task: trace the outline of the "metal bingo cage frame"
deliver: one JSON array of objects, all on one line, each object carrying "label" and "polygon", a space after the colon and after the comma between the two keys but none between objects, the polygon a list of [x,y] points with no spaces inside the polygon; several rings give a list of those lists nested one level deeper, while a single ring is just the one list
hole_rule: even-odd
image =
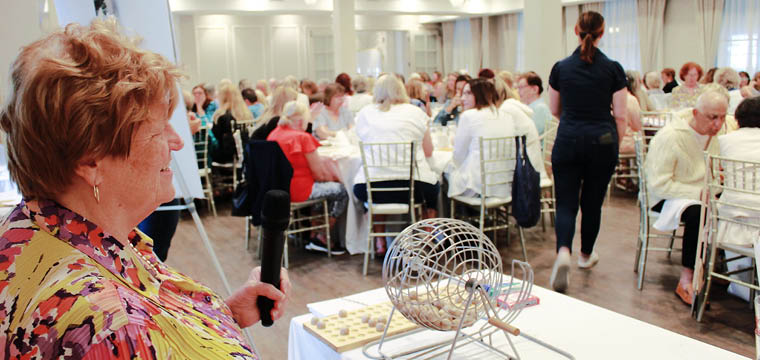
[{"label": "metal bingo cage frame", "polygon": [[[425,219],[411,225],[398,235],[386,253],[383,266],[383,277],[386,292],[394,306],[386,323],[390,323],[396,311],[422,328],[393,336],[387,336],[387,327],[380,339],[366,344],[363,348],[363,354],[372,359],[430,359],[440,357],[448,353],[447,359],[451,359],[456,349],[469,344],[486,348],[497,356],[509,359],[521,359],[511,337],[522,337],[569,359],[575,359],[572,355],[521,331],[510,324],[518,317],[531,294],[533,283],[533,270],[527,262],[512,260],[510,275],[503,281],[501,256],[492,242],[477,228],[464,221],[446,218]],[[384,351],[383,346],[394,340],[427,330],[455,331],[453,338],[390,353]],[[515,305],[506,309],[495,305],[498,295],[506,294]],[[509,345],[508,349],[501,349],[494,344],[494,336],[503,333]]]}]

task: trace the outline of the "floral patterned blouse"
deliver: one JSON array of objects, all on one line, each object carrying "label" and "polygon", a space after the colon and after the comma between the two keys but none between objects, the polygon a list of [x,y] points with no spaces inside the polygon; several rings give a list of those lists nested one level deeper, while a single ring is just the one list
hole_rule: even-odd
[{"label": "floral patterned blouse", "polygon": [[674,110],[678,110],[686,108],[690,108],[694,107],[698,98],[705,90],[705,86],[702,84],[697,84],[697,88],[695,89],[694,93],[689,93],[688,88],[684,85],[680,85],[674,88],[670,99],[669,104],[670,109]]},{"label": "floral patterned blouse", "polygon": [[22,201],[0,224],[0,338],[0,359],[255,359],[226,303],[209,289],[164,265],[152,252],[152,240],[137,230],[130,232],[129,241],[143,256],[138,255],[130,246],[124,246],[98,226],[79,215],[51,201]]}]

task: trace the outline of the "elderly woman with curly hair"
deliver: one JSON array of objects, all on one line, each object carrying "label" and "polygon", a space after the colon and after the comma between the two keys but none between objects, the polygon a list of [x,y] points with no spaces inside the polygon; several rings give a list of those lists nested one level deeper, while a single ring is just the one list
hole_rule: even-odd
[{"label": "elderly woman with curly hair", "polygon": [[117,359],[207,359],[255,359],[240,330],[259,321],[256,299],[261,295],[276,301],[271,316],[279,319],[291,285],[283,272],[282,291],[259,281],[260,270],[254,269],[247,283],[226,300],[157,259],[152,250],[153,241],[134,227],[160,204],[174,198],[170,153],[183,147],[183,142],[168,121],[178,101],[177,82],[178,68],[160,55],[138,49],[133,41],[120,35],[114,19],[94,20],[89,27],[73,24],[23,48],[11,69],[12,92],[0,115],[0,123],[7,134],[9,169],[24,198],[0,224],[2,255],[0,259],[0,350],[6,359],[32,355],[36,358]]},{"label": "elderly woman with curly hair", "polygon": [[697,64],[693,62],[686,62],[681,68],[678,75],[683,82],[683,84],[675,87],[672,91],[672,96],[670,102],[670,108],[677,109],[690,108],[695,106],[697,98],[704,92],[703,85],[699,83],[699,79],[703,76],[703,69]]}]

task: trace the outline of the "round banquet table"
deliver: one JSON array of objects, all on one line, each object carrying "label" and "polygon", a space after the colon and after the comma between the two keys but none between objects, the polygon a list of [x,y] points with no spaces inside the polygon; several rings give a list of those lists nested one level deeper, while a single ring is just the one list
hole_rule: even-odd
[{"label": "round banquet table", "polygon": [[[327,160],[324,165],[333,168],[349,195],[350,199],[347,209],[345,237],[345,246],[350,254],[362,254],[367,250],[368,232],[368,217],[363,205],[353,194],[354,179],[357,173],[362,170],[362,164],[360,152],[358,145],[348,141],[331,141],[325,142],[317,150],[318,154]],[[437,137],[433,136],[435,149],[431,157],[427,158],[428,163],[440,179],[442,172],[449,164],[453,155],[450,142],[441,135]],[[440,132],[434,128],[433,133]],[[453,132],[445,131],[447,135]]]}]

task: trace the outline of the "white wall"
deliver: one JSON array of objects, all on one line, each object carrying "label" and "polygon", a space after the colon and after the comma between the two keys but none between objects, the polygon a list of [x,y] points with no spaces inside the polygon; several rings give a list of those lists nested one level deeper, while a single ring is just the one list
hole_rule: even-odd
[{"label": "white wall", "polygon": [[3,51],[0,52],[0,83],[3,84],[0,88],[0,99],[5,98],[6,94],[9,70],[12,63],[18,55],[20,48],[41,37],[43,33],[40,26],[40,5],[39,1],[25,0],[27,1],[14,1],[4,2],[3,6],[3,10],[0,14],[0,43],[3,44]]},{"label": "white wall", "polygon": [[[664,31],[664,66],[674,68],[677,74],[682,65],[689,61],[694,61],[699,63],[703,56],[704,47],[703,41],[695,39],[697,33],[696,17],[696,8],[693,0],[669,0],[667,4],[665,12]],[[713,64],[699,64],[705,69],[713,67]]]},{"label": "white wall", "polygon": [[[331,32],[332,18],[326,14],[290,15],[187,15],[175,13],[174,17],[181,64],[190,78],[183,85],[187,88],[201,82],[217,83],[221,78],[228,78],[235,82],[242,78],[253,80],[294,75],[299,78],[313,76],[309,55],[309,33],[313,30]],[[356,15],[357,33],[388,31],[387,44],[384,65],[390,71],[409,70],[409,59],[399,60],[398,55],[398,31],[429,31],[430,25],[420,25],[417,15]],[[409,57],[410,52],[405,50],[405,56]],[[340,73],[346,69],[335,69]]]}]

